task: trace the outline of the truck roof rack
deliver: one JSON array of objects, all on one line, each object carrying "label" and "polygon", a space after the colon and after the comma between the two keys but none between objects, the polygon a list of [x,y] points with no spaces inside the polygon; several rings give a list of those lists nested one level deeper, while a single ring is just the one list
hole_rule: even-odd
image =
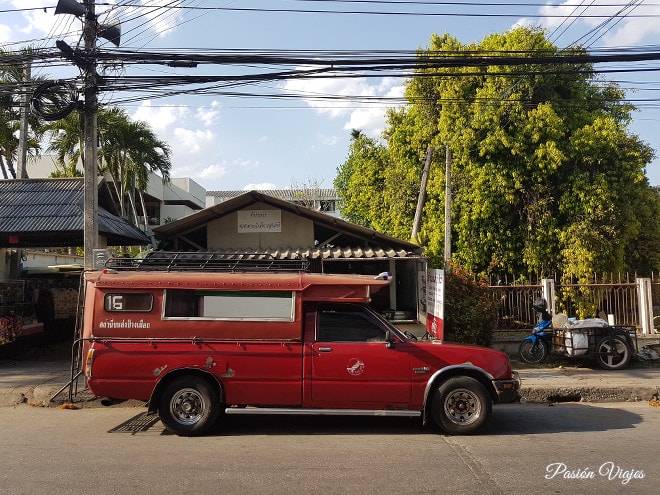
[{"label": "truck roof rack", "polygon": [[156,251],[149,253],[145,258],[112,257],[107,260],[104,266],[108,269],[123,271],[129,270],[148,271],[175,271],[250,272],[275,271],[298,272],[305,272],[309,270],[309,260],[305,258],[285,259],[278,259],[267,253],[230,253],[208,252],[184,252]]}]

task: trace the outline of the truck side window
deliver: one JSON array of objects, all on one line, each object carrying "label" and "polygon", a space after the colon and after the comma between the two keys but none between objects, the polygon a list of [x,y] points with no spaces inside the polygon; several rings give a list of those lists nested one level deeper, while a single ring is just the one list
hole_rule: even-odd
[{"label": "truck side window", "polygon": [[239,321],[280,321],[293,322],[295,318],[295,293],[291,291],[271,291],[192,289],[165,289],[164,318],[195,318],[211,320],[216,319]]},{"label": "truck side window", "polygon": [[384,330],[374,323],[371,318],[369,313],[359,306],[355,305],[339,305],[321,308],[319,318],[318,341],[329,342],[339,342],[343,341],[354,342],[385,342],[385,334]]},{"label": "truck side window", "polygon": [[165,317],[195,317],[199,316],[199,298],[194,290],[188,290],[168,289],[166,293]]}]

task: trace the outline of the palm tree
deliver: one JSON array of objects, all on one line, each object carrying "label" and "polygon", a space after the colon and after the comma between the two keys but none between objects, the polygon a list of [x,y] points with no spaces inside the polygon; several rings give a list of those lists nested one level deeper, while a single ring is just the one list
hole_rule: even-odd
[{"label": "palm tree", "polygon": [[99,133],[101,146],[99,154],[102,170],[111,176],[117,196],[120,200],[120,208],[123,217],[128,217],[126,210],[131,208],[134,219],[137,224],[137,211],[134,201],[137,192],[145,219],[147,215],[144,204],[143,193],[147,188],[150,174],[155,172],[159,173],[164,183],[169,182],[171,165],[169,145],[158,139],[147,123],[140,121],[132,122],[123,110],[112,108],[99,115]]},{"label": "palm tree", "polygon": [[84,133],[79,112],[73,112],[64,118],[56,121],[51,122],[44,127],[51,139],[47,149],[48,153],[55,153],[57,170],[50,177],[79,177],[83,176],[82,171],[77,168],[78,164],[84,163]]},{"label": "palm tree", "polygon": [[[97,118],[97,129],[99,144],[99,172],[110,176],[123,218],[130,219],[136,224],[138,215],[135,200],[136,195],[140,199],[143,216],[147,216],[142,193],[147,189],[150,173],[158,172],[164,183],[169,182],[171,165],[169,146],[163,141],[159,140],[146,122],[132,122],[124,110],[116,108],[104,109],[100,107]],[[52,123],[48,129],[53,137],[48,149],[56,153],[58,162],[65,174],[77,175],[76,164],[84,160],[83,132],[79,114],[74,112],[64,119]],[[130,208],[131,214],[126,213]]]},{"label": "palm tree", "polygon": [[[21,95],[28,91],[38,79],[26,81],[24,65],[10,60],[9,53],[0,50],[0,168],[5,179],[16,179],[16,171],[15,164],[18,156],[19,140],[17,136],[21,123]],[[41,122],[31,114],[28,118],[29,132],[27,142],[27,152],[32,155],[38,154],[40,150],[40,139],[42,135]],[[26,60],[32,49],[28,48],[21,51],[20,59]],[[18,57],[14,56],[13,61]]]}]

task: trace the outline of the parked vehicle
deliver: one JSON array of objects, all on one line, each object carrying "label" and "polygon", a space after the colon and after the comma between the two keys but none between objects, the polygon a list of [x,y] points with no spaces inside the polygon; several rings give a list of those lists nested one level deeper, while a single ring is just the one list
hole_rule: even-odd
[{"label": "parked vehicle", "polygon": [[276,261],[236,264],[211,253],[155,253],[142,261],[110,259],[105,270],[86,272],[83,338],[84,373],[91,393],[104,398],[147,400],[149,411],[157,412],[167,429],[188,436],[205,434],[223,414],[287,414],[407,416],[431,419],[449,434],[469,434],[481,429],[491,414],[492,404],[516,401],[520,384],[506,354],[491,349],[443,343],[400,331],[369,306],[371,295],[391,283],[387,275],[375,276],[308,273]]},{"label": "parked vehicle", "polygon": [[549,356],[552,348],[552,339],[553,335],[552,328],[552,317],[547,310],[547,302],[543,299],[538,299],[533,302],[533,307],[540,315],[539,321],[533,329],[531,335],[526,336],[522,341],[519,347],[519,355],[522,361],[535,364],[543,361]]},{"label": "parked vehicle", "polygon": [[519,347],[519,357],[526,363],[539,363],[546,359],[550,354],[566,357],[592,357],[602,369],[615,370],[626,368],[637,351],[636,329],[632,326],[610,325],[604,320],[597,318],[575,321],[569,321],[566,317],[563,324],[553,328],[553,319],[547,310],[547,302],[543,299],[538,299],[534,301],[533,307],[540,315],[539,321],[532,331],[532,334],[524,338]]}]

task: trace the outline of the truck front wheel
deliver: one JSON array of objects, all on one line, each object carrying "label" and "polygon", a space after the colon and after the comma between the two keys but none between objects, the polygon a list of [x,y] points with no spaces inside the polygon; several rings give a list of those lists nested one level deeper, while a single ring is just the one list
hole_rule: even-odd
[{"label": "truck front wheel", "polygon": [[432,399],[431,408],[435,423],[446,432],[453,435],[471,434],[481,428],[491,414],[492,406],[491,398],[484,386],[476,379],[464,376],[449,378],[437,390]]},{"label": "truck front wheel", "polygon": [[193,376],[177,378],[166,386],[160,399],[159,415],[161,420],[168,430],[182,436],[196,436],[203,435],[213,426],[217,419],[220,411],[220,407],[218,393],[203,379]]}]

